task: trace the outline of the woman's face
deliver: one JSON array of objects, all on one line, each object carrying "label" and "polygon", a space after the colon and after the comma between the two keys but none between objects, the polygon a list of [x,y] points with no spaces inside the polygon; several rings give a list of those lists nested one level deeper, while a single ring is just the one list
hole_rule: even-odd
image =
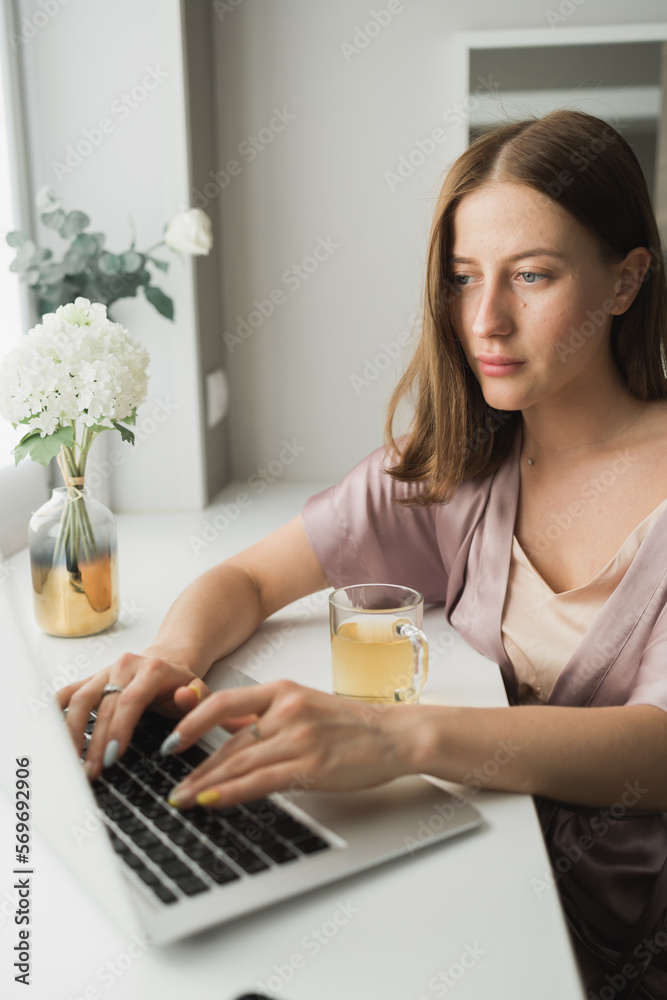
[{"label": "woman's face", "polygon": [[452,252],[448,270],[456,289],[451,305],[451,318],[468,362],[480,384],[487,403],[496,409],[511,410],[523,409],[549,398],[571,399],[590,388],[594,377],[611,370],[609,342],[617,269],[602,258],[597,240],[554,200],[521,183],[500,182],[481,187],[463,198],[454,214]]}]

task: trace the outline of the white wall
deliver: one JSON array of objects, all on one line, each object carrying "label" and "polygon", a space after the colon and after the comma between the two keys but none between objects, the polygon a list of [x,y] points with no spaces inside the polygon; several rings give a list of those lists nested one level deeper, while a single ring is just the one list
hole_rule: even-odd
[{"label": "white wall", "polygon": [[[219,167],[235,159],[242,169],[206,208],[219,210],[222,233],[224,330],[229,333],[274,289],[283,290],[286,298],[250,337],[227,353],[232,397],[230,418],[234,478],[244,478],[279,455],[282,439],[295,439],[305,450],[283,473],[288,478],[334,481],[381,442],[384,411],[402,361],[355,389],[350,377],[363,376],[366,364],[399,338],[420,298],[423,262],[434,199],[442,172],[461,148],[462,130],[446,125],[447,138],[408,179],[391,190],[384,175],[437,127],[461,90],[453,65],[452,33],[462,30],[549,27],[548,11],[558,14],[561,1],[485,0],[463,3],[438,0],[403,0],[402,9],[360,53],[344,55],[340,43],[354,43],[355,28],[372,20],[371,11],[386,11],[389,0],[279,0],[219,0],[216,20],[220,119]],[[564,26],[659,22],[666,14],[664,0],[566,0]],[[331,236],[340,246],[299,289],[291,291],[282,280],[282,274],[309,254],[319,238]],[[237,149],[244,139],[269,125],[275,106],[297,116],[251,162]]]},{"label": "white wall", "polygon": [[[69,209],[81,209],[92,217],[91,231],[104,231],[108,248],[119,253],[130,246],[129,215],[137,229],[137,248],[143,250],[160,240],[165,222],[189,201],[179,0],[67,0],[52,0],[48,3],[20,0],[17,19],[25,39],[18,42],[25,75],[27,125],[32,189],[52,183]],[[113,316],[148,347],[151,355],[149,400],[138,412],[138,447],[121,446],[116,432],[105,433],[94,443],[88,470],[92,473],[108,448],[122,456],[112,480],[111,501],[115,509],[198,509],[203,503],[203,484],[192,263],[163,249],[159,255],[171,261],[169,274],[155,280],[175,301],[176,323],[165,320],[141,296],[116,304]],[[65,162],[66,147],[75,145],[105,117],[114,126],[93,151],[60,180],[53,164]],[[123,105],[123,95],[139,85],[151,69],[153,91],[137,92],[133,107]],[[59,259],[65,242],[38,224],[38,238],[54,249]]]},{"label": "white wall", "polygon": [[[286,479],[331,482],[381,442],[385,404],[411,345],[401,346],[421,297],[424,256],[434,201],[443,171],[463,145],[463,129],[445,124],[447,138],[409,178],[391,188],[385,177],[454,110],[461,87],[453,62],[452,34],[459,30],[548,27],[548,13],[571,9],[564,26],[654,22],[665,18],[664,0],[556,0],[549,2],[479,0],[465,4],[440,0],[391,0],[392,8],[402,7],[360,53],[341,51],[376,12],[387,11],[390,0],[215,0],[211,7],[217,61],[218,169],[235,159],[239,172],[221,189],[215,182],[198,200],[209,214],[219,213],[222,257],[221,287],[224,315],[222,334],[235,334],[239,316],[247,321],[256,301],[284,297],[246,341],[224,348],[232,395],[230,425],[232,477],[241,481],[267,465]],[[33,19],[45,8],[57,10],[21,48],[26,76],[32,187],[56,181],[52,164],[104,117],[111,117],[116,128],[74,171],[56,184],[68,207],[86,210],[114,250],[128,246],[128,213],[134,215],[140,249],[158,240],[165,220],[196,195],[188,186],[179,0],[48,0],[18,0],[19,18]],[[139,416],[147,429],[137,450],[117,447],[124,460],[113,477],[112,500],[117,509],[198,507],[204,498],[192,264],[174,257],[170,274],[159,281],[176,302],[177,324],[163,320],[142,298],[118,304],[117,315],[151,350],[151,399]],[[169,75],[123,122],[111,110],[113,103],[156,65]],[[330,239],[338,245],[298,289],[293,289],[282,277]],[[238,145],[261,130],[282,125],[273,108],[295,115],[250,162]],[[151,423],[159,399],[179,406],[163,423]],[[286,463],[284,441],[296,443],[297,457]],[[390,370],[372,368],[376,356],[381,366],[400,351]]]}]

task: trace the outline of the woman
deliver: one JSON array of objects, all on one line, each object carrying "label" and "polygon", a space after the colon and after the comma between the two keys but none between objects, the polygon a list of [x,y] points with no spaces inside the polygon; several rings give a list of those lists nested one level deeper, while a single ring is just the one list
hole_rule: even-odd
[{"label": "woman", "polygon": [[[302,515],[254,546],[212,569],[188,587],[171,608],[152,647],[62,691],[71,731],[79,749],[90,709],[100,707],[86,765],[91,780],[124,752],[136,721],[148,705],[181,718],[168,748],[183,749],[217,723],[237,732],[174,793],[175,804],[221,806],[286,788],[296,768],[324,790],[372,786],[413,771],[461,782],[506,739],[521,748],[486,786],[534,794],[587,985],[603,974],[615,975],[615,996],[666,996],[667,960],[661,947],[667,892],[667,525],[667,380],[663,363],[667,329],[667,293],[660,241],[642,172],[624,139],[604,122],[578,112],[562,111],[501,127],[481,137],[452,166],[442,188],[430,239],[422,336],[414,358],[393,396],[387,420],[387,445],[367,457],[338,485],[308,500]],[[277,608],[321,588],[368,581],[395,582],[418,589],[428,601],[444,601],[447,617],[474,647],[500,664],[511,707],[484,709],[391,705],[369,726],[364,710],[353,702],[284,681],[212,694],[201,679],[212,662],[234,650]],[[411,390],[417,397],[411,432],[396,444],[391,432],[397,404]],[[108,682],[123,689],[104,698]]]}]

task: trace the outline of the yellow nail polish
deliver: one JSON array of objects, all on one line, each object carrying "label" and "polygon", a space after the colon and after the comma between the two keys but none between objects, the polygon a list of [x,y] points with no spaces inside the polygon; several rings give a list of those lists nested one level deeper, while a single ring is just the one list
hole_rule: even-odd
[{"label": "yellow nail polish", "polygon": [[199,702],[202,700],[202,692],[198,685],[196,686],[198,682],[194,681],[187,685],[187,686],[196,693]]},{"label": "yellow nail polish", "polygon": [[167,799],[168,804],[174,807],[180,807],[182,803],[182,799],[173,791]]},{"label": "yellow nail polish", "polygon": [[220,792],[215,789],[208,789],[199,793],[196,797],[196,802],[201,805],[209,805],[217,801],[220,797]]}]

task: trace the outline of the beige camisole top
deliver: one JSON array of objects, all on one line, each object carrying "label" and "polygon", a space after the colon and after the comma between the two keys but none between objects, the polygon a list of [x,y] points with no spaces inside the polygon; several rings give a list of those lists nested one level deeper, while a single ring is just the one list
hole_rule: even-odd
[{"label": "beige camisole top", "polygon": [[508,583],[502,621],[502,638],[506,654],[514,668],[518,683],[518,698],[520,704],[543,704],[547,702],[558,677],[584,636],[597,614],[616,588],[630,565],[642,542],[667,505],[667,498],[642,521],[628,537],[615,555],[587,585],[556,594],[532,565],[514,535]]}]

